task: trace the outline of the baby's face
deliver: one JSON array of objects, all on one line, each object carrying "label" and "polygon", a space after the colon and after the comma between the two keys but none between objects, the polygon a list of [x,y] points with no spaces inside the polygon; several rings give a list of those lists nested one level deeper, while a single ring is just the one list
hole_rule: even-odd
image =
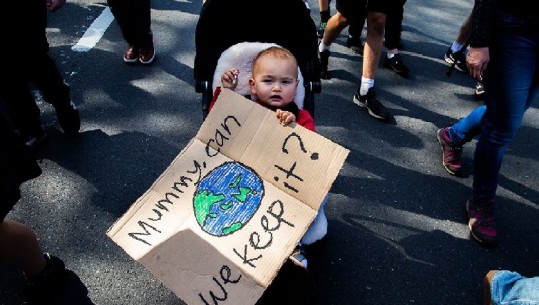
[{"label": "baby's face", "polygon": [[265,105],[273,107],[280,108],[292,102],[296,94],[298,82],[297,76],[298,74],[298,68],[295,62],[290,59],[281,59],[270,56],[264,56],[258,60],[256,67],[253,70],[253,77],[250,81],[251,91],[257,98],[259,102]]}]

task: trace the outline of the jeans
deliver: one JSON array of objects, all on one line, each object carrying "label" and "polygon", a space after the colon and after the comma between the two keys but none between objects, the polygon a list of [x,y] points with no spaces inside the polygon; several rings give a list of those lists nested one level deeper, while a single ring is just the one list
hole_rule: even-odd
[{"label": "jeans", "polygon": [[311,224],[302,238],[300,243],[304,245],[310,245],[320,240],[326,236],[328,224],[326,215],[325,214],[325,208],[329,195],[326,195],[318,211],[317,215]]},{"label": "jeans", "polygon": [[502,270],[495,273],[491,283],[491,289],[492,305],[528,305],[539,304],[539,277],[527,278],[522,276],[518,273],[504,270]]},{"label": "jeans", "polygon": [[482,105],[473,110],[472,112],[458,122],[453,125],[449,128],[448,136],[453,143],[460,146],[470,141],[477,135],[480,133],[482,127],[485,111],[486,113],[486,105]]},{"label": "jeans", "polygon": [[486,92],[486,111],[483,124],[475,150],[474,159],[473,199],[477,202],[483,202],[494,200],[502,161],[507,148],[511,143],[522,121],[525,112],[539,95],[539,74],[537,69],[539,54],[539,32],[534,24],[526,23],[513,16],[501,13],[491,32],[495,34],[489,48],[490,56],[490,61],[484,75],[484,84]]}]

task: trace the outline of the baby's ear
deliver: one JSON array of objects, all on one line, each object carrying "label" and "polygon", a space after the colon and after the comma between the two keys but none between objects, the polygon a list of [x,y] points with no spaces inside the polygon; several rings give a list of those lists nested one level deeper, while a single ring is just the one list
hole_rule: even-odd
[{"label": "baby's ear", "polygon": [[249,82],[250,90],[252,94],[256,94],[255,82],[253,78],[249,78]]}]

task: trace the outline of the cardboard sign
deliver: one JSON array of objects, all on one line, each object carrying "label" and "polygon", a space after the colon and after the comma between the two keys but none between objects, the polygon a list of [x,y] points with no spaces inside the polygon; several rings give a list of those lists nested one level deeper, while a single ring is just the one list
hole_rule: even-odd
[{"label": "cardboard sign", "polygon": [[239,305],[253,305],[270,284],[315,217],[322,202],[344,163],[349,151],[327,139],[298,125],[281,126],[273,112],[229,90],[224,89],[197,134],[154,183],[107,232],[108,236],[132,257],[143,265],[188,305],[230,304]]}]

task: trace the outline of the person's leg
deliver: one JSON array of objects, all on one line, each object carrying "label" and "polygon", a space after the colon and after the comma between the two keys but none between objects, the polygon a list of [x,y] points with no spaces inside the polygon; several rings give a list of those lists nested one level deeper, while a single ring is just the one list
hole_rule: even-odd
[{"label": "person's leg", "polygon": [[470,14],[464,21],[461,25],[459,31],[455,40],[452,46],[451,47],[452,51],[455,52],[460,51],[460,50],[465,43],[470,39],[472,32],[472,13],[470,13]]},{"label": "person's leg", "polygon": [[68,105],[71,101],[70,90],[69,86],[65,83],[61,73],[55,62],[46,52],[36,53],[35,57],[32,61],[33,65],[29,70],[30,80],[42,94],[44,101],[53,105],[54,106],[61,106]]},{"label": "person's leg", "polygon": [[139,62],[143,64],[151,64],[155,57],[155,51],[153,39],[153,33],[151,29],[151,0],[137,0],[130,2],[132,6],[131,11],[134,16],[135,21],[133,25],[133,29],[136,34],[136,38],[137,40],[136,44],[140,46],[140,51]]},{"label": "person's leg", "polygon": [[[8,73],[12,76],[0,83],[0,98],[5,102],[6,108],[14,125],[20,133],[24,142],[31,142],[29,146],[34,147],[42,143],[45,139],[45,132],[41,123],[41,111],[37,105],[28,83],[20,73],[22,71],[13,71],[13,73]],[[5,71],[12,71],[9,64]]]},{"label": "person's leg", "polygon": [[348,19],[343,15],[337,11],[328,21],[324,35],[321,41],[323,45],[329,47],[339,36],[343,29],[347,27],[349,23]]},{"label": "person's leg", "polygon": [[36,54],[34,60],[32,60],[33,66],[28,68],[28,72],[30,79],[36,87],[42,94],[44,101],[54,106],[60,126],[65,134],[70,135],[74,135],[78,133],[80,129],[80,117],[79,112],[75,104],[71,101],[70,90],[69,86],[65,83],[59,70],[53,59],[46,53]]},{"label": "person's leg", "polygon": [[327,229],[328,225],[327,218],[325,214],[325,207],[327,203],[329,197],[330,196],[326,195],[318,211],[317,215],[305,233],[300,242],[304,245],[311,245],[320,240],[324,238],[327,234]]},{"label": "person's leg", "polygon": [[518,273],[505,270],[501,270],[497,271],[492,271],[487,274],[485,285],[487,290],[485,294],[485,303],[494,305],[511,304],[539,304],[539,277],[525,277]]},{"label": "person's leg", "polygon": [[[44,101],[53,105],[56,111],[59,122],[64,132],[71,135],[78,133],[80,126],[80,119],[78,111],[76,107],[71,101],[69,86],[65,83],[61,73],[53,59],[49,55],[49,46],[46,34],[46,24],[47,12],[45,2],[37,1],[27,7],[29,13],[24,17],[28,25],[24,30],[26,34],[26,49],[22,55],[25,59],[21,64],[22,68],[21,74],[25,81],[32,82],[42,94]],[[25,102],[24,106],[26,110],[33,117],[38,105],[30,106],[30,102]],[[10,65],[10,69],[16,70],[21,68]]]},{"label": "person's leg", "polygon": [[26,18],[27,23],[31,25],[27,27],[28,43],[28,47],[32,52],[30,57],[29,51],[25,51],[27,59],[24,70],[28,77],[28,80],[34,83],[41,92],[45,101],[53,105],[67,105],[70,101],[70,89],[64,82],[62,75],[53,59],[48,55],[49,47],[46,34],[47,16],[46,4],[42,1],[38,1],[34,4],[28,6],[28,14]]},{"label": "person's leg", "polygon": [[507,16],[497,21],[495,30],[497,34],[489,47],[490,59],[489,65],[484,75],[487,108],[482,129],[476,147],[474,157],[474,173],[472,198],[467,203],[469,214],[469,224],[473,237],[482,242],[494,242],[496,238],[496,231],[493,210],[501,165],[506,151],[520,126],[525,112],[533,101],[539,97],[539,73],[538,69],[539,36],[532,25],[522,26],[515,28],[514,24],[519,21],[513,17]]},{"label": "person's leg", "polygon": [[7,109],[16,128],[17,128],[26,142],[32,139],[41,139],[33,141],[36,145],[41,143],[44,138],[45,132],[41,124],[41,112],[29,87],[29,82],[32,80],[34,71],[43,69],[38,62],[42,54],[47,54],[49,47],[46,37],[46,30],[47,16],[46,3],[43,1],[30,1],[24,7],[24,14],[21,14],[16,20],[22,25],[13,30],[13,37],[18,46],[17,58],[25,60],[16,60],[6,61],[3,67],[4,72],[11,76],[0,84],[0,95],[4,100]]},{"label": "person's leg", "polygon": [[123,58],[124,62],[129,63],[133,63],[140,61],[145,64],[152,63],[155,53],[153,42],[153,35],[151,29],[151,5],[150,0],[136,0],[132,1],[126,0],[106,0],[128,46]]},{"label": "person's leg", "polygon": [[22,140],[13,123],[11,115],[5,106],[4,96],[0,96],[0,148],[0,166],[1,170],[0,187],[0,262],[4,262],[16,264],[23,270],[26,280],[26,284],[23,295],[25,302],[53,304],[58,304],[57,300],[53,300],[55,288],[61,287],[58,282],[64,278],[65,266],[61,260],[55,257],[42,253],[38,240],[33,231],[26,226],[18,222],[4,219],[21,197],[20,185],[24,182],[37,177],[43,172]]},{"label": "person's leg", "polygon": [[122,0],[107,0],[107,3],[121,31],[123,37],[128,44],[128,45],[137,47],[137,48],[141,47],[136,45],[137,42],[136,33],[133,28],[133,25],[136,21],[135,16],[132,11],[130,5],[130,1]]},{"label": "person's leg", "polygon": [[482,105],[474,110],[464,118],[451,126],[439,129],[436,134],[439,143],[442,151],[442,164],[444,167],[451,175],[462,176],[463,170],[461,157],[462,153],[462,146],[474,137],[479,134],[482,127],[486,106]]},{"label": "person's leg", "polygon": [[386,23],[385,30],[385,46],[388,50],[399,49],[402,43],[401,41],[402,25],[404,14],[404,6],[407,0],[396,0],[391,2],[391,6],[387,13]]},{"label": "person's leg", "polygon": [[151,28],[151,0],[137,0],[135,1],[129,1],[129,5],[131,6],[130,11],[133,16],[133,22],[132,26],[136,36],[136,44],[140,45],[141,49],[153,48],[153,34]]},{"label": "person's leg", "polygon": [[457,36],[455,40],[452,44],[447,50],[444,56],[445,61],[450,64],[455,63],[455,68],[463,73],[468,71],[464,52],[467,50],[462,50],[464,45],[470,38],[472,34],[472,11],[470,14],[464,21],[461,25]]},{"label": "person's leg", "polygon": [[28,148],[24,146],[21,138],[18,134],[10,113],[4,105],[5,100],[0,95],[0,145],[2,148],[0,154],[0,262],[14,263],[22,268],[26,276],[34,276],[43,270],[45,266],[45,260],[38,241],[33,231],[26,226],[15,221],[5,219],[6,216],[18,202],[21,197],[20,186],[25,181],[39,176],[42,172],[37,163],[32,157]]},{"label": "person's leg", "polygon": [[363,44],[361,40],[361,36],[366,19],[367,12],[366,8],[359,11],[358,15],[350,21],[348,31],[348,37],[346,41],[346,46],[348,47],[355,53],[362,56],[363,54]]},{"label": "person's leg", "polygon": [[387,11],[387,15],[385,31],[385,46],[387,50],[387,54],[384,60],[384,67],[391,69],[399,75],[406,76],[409,72],[409,68],[404,63],[399,53],[399,49],[402,44],[401,40],[402,24],[404,13],[404,6],[407,0],[394,0],[391,4]]},{"label": "person's leg", "polygon": [[327,25],[327,23],[331,16],[330,8],[329,3],[330,5],[330,0],[318,0],[319,11],[320,15],[320,22],[317,30],[317,34],[319,38],[322,38],[324,34],[325,29]]},{"label": "person's leg", "polygon": [[[321,17],[325,17],[325,21],[329,20],[330,14],[329,15],[330,9],[329,5],[330,1],[328,0],[318,0],[319,10]],[[323,16],[322,15],[323,12],[326,12],[329,13]],[[322,21],[324,20],[322,19],[321,19]]]},{"label": "person's leg", "polygon": [[362,10],[357,14],[359,15],[351,20],[348,30],[349,37],[360,38],[366,21],[367,15],[367,14],[366,10]]},{"label": "person's leg", "polygon": [[497,186],[499,170],[506,150],[512,141],[516,132],[520,126],[525,112],[529,107],[532,101],[536,100],[539,94],[539,78],[537,53],[539,48],[539,43],[537,35],[533,40],[523,35],[506,35],[502,32],[498,35],[500,39],[490,48],[490,61],[484,80],[487,96],[486,100],[487,106],[485,117],[485,122],[479,138],[475,153],[476,161],[474,181],[474,199],[485,201],[494,199]]},{"label": "person's leg", "polygon": [[453,144],[454,145],[461,146],[470,141],[476,136],[478,135],[481,130],[486,109],[486,105],[481,105],[468,114],[468,115],[451,126],[447,130],[447,135]]},{"label": "person's leg", "polygon": [[362,75],[363,77],[374,80],[383,45],[386,14],[378,12],[368,12],[367,17],[367,36],[364,51],[364,55]]},{"label": "person's leg", "polygon": [[20,267],[24,272],[26,283],[23,293],[24,302],[35,303],[58,304],[58,293],[63,287],[62,283],[65,277],[65,265],[61,259],[42,252],[40,245],[34,232],[25,225],[17,222],[6,219],[0,223],[0,262],[5,263],[13,263]]},{"label": "person's leg", "polygon": [[33,231],[23,224],[5,219],[0,225],[0,261],[9,263],[13,263],[21,267],[27,277],[35,276],[45,268],[46,261],[36,236]]},{"label": "person's leg", "polygon": [[334,40],[339,36],[341,32],[348,24],[348,19],[338,11],[328,20],[328,21],[323,37],[319,45],[320,73],[320,77],[323,79],[328,79],[330,78],[328,69],[330,53],[330,47]]},{"label": "person's leg", "polygon": [[359,106],[368,110],[369,115],[384,121],[388,120],[390,116],[389,112],[386,107],[381,104],[377,99],[374,89],[374,84],[375,76],[383,44],[386,14],[378,11],[368,10],[367,17],[367,35],[366,42],[364,46],[364,55],[361,82],[360,85],[353,98],[353,102]]}]

